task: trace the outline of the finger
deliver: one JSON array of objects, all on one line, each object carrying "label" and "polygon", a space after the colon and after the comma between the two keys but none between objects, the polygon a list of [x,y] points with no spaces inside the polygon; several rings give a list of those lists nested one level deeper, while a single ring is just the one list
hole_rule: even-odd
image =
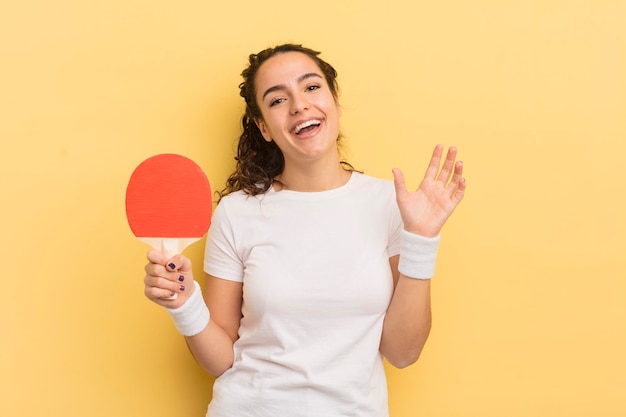
[{"label": "finger", "polygon": [[159,290],[160,295],[159,298],[169,297],[173,294],[178,293],[184,293],[189,290],[189,287],[193,287],[193,280],[183,280],[184,276],[180,274],[170,277],[145,275],[144,282],[146,291],[151,288]]},{"label": "finger", "polygon": [[190,259],[181,254],[178,254],[167,260],[167,266],[168,270],[180,272],[187,272],[192,270],[192,263]]},{"label": "finger", "polygon": [[147,258],[149,262],[165,266],[167,262],[167,257],[164,256],[161,252],[154,249],[151,249],[147,254]]},{"label": "finger", "polygon": [[436,180],[445,186],[452,175],[453,167],[455,167],[455,161],[457,153],[457,147],[449,147],[446,157],[438,177]]},{"label": "finger", "polygon": [[436,176],[439,171],[440,161],[441,163],[441,157],[443,153],[443,144],[438,144],[435,148],[425,174],[425,178],[435,180]]},{"label": "finger", "polygon": [[174,291],[156,287],[145,287],[144,293],[147,298],[153,301],[158,301],[170,298],[175,296],[178,294]]},{"label": "finger", "polygon": [[179,272],[169,273],[171,272],[164,272],[163,274],[157,275],[147,272],[144,278],[144,285],[149,286],[163,288],[174,290],[178,289],[181,284],[183,285],[187,284],[192,281],[191,276],[186,276]]},{"label": "finger", "polygon": [[165,266],[169,271],[177,271],[183,268],[186,270],[191,270],[191,261],[187,258],[180,254],[178,254],[170,258],[168,258],[159,251],[152,248],[147,254],[147,258],[151,263]]},{"label": "finger", "polygon": [[173,290],[184,291],[184,286],[193,281],[193,273],[191,267],[191,262],[181,258],[180,261],[184,267],[182,270],[170,271],[163,265],[152,263],[148,263],[144,268],[146,274],[144,278],[144,282],[146,286],[165,288]]},{"label": "finger", "polygon": [[447,188],[451,200],[455,206],[463,199],[466,187],[466,181],[463,177],[463,169],[464,165],[462,161],[458,161],[455,166],[454,174],[452,180]]},{"label": "finger", "polygon": [[401,170],[395,167],[392,171],[394,178],[394,185],[396,193],[396,198],[402,198],[408,191],[405,180],[404,176]]},{"label": "finger", "polygon": [[463,170],[463,161],[457,161],[454,166],[454,171],[452,179],[446,188],[452,196],[459,186],[460,182],[462,178]]},{"label": "finger", "polygon": [[451,198],[451,199],[455,205],[455,206],[458,205],[463,198],[465,193],[466,186],[466,182],[465,178],[461,178],[461,179],[457,188]]},{"label": "finger", "polygon": [[172,301],[177,299],[178,297],[178,293],[173,292],[170,296],[166,297],[162,297],[159,299],[163,300]]},{"label": "finger", "polygon": [[147,275],[154,276],[164,276],[170,271],[167,271],[165,266],[157,263],[149,262],[149,263],[145,265],[144,269]]}]

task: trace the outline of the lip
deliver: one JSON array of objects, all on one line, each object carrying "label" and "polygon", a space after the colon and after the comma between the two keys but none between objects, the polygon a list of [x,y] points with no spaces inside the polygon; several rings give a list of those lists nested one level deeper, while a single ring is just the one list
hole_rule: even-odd
[{"label": "lip", "polygon": [[[323,118],[308,118],[300,120],[293,124],[292,129],[291,127],[290,133],[299,138],[305,138],[313,136],[318,132],[324,122]],[[309,121],[315,121],[320,123],[309,132],[304,133],[306,134],[296,134],[297,127]]]}]

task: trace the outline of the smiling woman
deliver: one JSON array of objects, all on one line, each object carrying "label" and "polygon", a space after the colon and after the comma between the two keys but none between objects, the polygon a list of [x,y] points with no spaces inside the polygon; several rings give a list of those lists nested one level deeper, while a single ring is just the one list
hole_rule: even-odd
[{"label": "smiling woman", "polygon": [[[323,191],[343,185],[350,176],[349,172],[343,169],[339,162],[337,139],[339,135],[339,119],[341,112],[337,97],[322,76],[320,67],[307,54],[299,52],[284,52],[273,56],[263,63],[256,77],[257,91],[265,93],[257,96],[261,115],[254,120],[266,142],[275,142],[284,157],[285,163],[283,170],[274,180],[278,180],[283,188],[304,191]],[[322,172],[326,175],[323,181],[311,176],[311,172]]]},{"label": "smiling woman", "polygon": [[[193,278],[190,260],[181,255],[168,259],[154,250],[148,254],[145,296],[168,309],[199,365],[217,377],[207,417],[343,416],[388,417],[387,389],[383,357],[396,367],[406,367],[418,359],[430,331],[430,279],[434,273],[440,230],[465,195],[462,163],[456,161],[456,148],[450,148],[444,160],[442,145],[437,145],[418,191],[408,192],[401,171],[394,170],[394,182],[373,178],[356,171],[340,159],[338,146],[340,110],[335,70],[318,57],[318,52],[296,45],[284,45],[251,55],[240,89],[247,105],[238,150],[236,171],[231,175],[214,214],[205,251],[205,296]],[[172,291],[179,293],[175,300],[162,298]]]},{"label": "smiling woman", "polygon": [[[246,101],[246,112],[242,119],[243,131],[239,141],[236,170],[228,179],[226,188],[222,192],[222,196],[242,189],[252,195],[265,192],[273,185],[280,187],[285,185],[285,153],[278,142],[285,136],[279,136],[280,127],[273,123],[278,116],[296,110],[297,116],[290,120],[292,133],[301,139],[314,136],[312,130],[320,130],[324,119],[321,111],[327,109],[332,115],[336,113],[336,120],[329,120],[334,124],[331,131],[327,131],[327,139],[336,143],[335,149],[342,144],[338,124],[338,118],[341,114],[338,98],[337,72],[332,66],[319,57],[319,52],[299,45],[285,44],[250,55],[249,65],[242,73],[244,80],[240,85],[240,94]],[[304,113],[293,106],[303,105],[307,108],[314,103],[311,99],[325,99],[324,108],[316,113],[319,119],[314,119],[309,107]],[[342,171],[353,171],[353,168],[347,161],[340,161]],[[330,147],[326,150],[331,154],[336,151]]]}]

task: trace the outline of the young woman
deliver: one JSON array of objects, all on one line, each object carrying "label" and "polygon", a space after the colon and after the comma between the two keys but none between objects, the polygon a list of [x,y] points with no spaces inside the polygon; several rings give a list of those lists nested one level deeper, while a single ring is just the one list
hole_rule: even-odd
[{"label": "young woman", "polygon": [[340,159],[340,109],[335,71],[317,52],[298,45],[286,44],[251,55],[239,90],[247,105],[238,150],[236,170],[230,177],[216,209],[207,241],[204,268],[207,273],[204,298],[192,275],[191,262],[181,254],[169,260],[155,250],[148,253],[144,292],[150,300],[168,309],[199,365],[217,378],[207,417],[274,417],[323,416],[382,417],[388,415],[383,357],[396,367],[405,367],[418,360],[431,326],[430,287],[441,229],[462,198],[466,187],[461,162],[456,160],[456,149],[450,147],[442,164],[444,147],[438,144],[419,188],[414,192],[407,191],[401,170],[394,169],[394,182],[372,178],[356,171]]}]

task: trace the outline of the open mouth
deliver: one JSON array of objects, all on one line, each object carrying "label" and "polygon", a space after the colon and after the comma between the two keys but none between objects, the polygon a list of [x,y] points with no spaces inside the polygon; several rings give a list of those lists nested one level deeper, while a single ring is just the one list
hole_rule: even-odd
[{"label": "open mouth", "polygon": [[308,132],[314,129],[320,125],[322,121],[318,120],[313,119],[315,120],[310,120],[302,123],[296,126],[293,132],[297,135]]}]

